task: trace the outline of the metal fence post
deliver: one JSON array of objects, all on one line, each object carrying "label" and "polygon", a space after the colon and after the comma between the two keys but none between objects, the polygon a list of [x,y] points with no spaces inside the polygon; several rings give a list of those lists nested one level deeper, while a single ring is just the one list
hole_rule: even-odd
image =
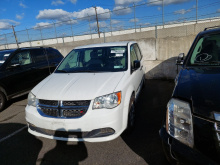
[{"label": "metal fence post", "polygon": [[103,31],[104,39],[104,44],[106,41],[105,30]]},{"label": "metal fence post", "polygon": [[157,24],[155,27],[155,38],[157,38]]},{"label": "metal fence post", "polygon": [[55,36],[58,44],[58,41],[56,29],[55,23],[52,24],[54,24],[55,34]]},{"label": "metal fence post", "polygon": [[73,32],[71,19],[70,18],[71,28],[72,36],[74,42],[74,33]]},{"label": "metal fence post", "polygon": [[198,0],[196,0],[196,24],[198,20]]},{"label": "metal fence post", "polygon": [[27,34],[30,45],[31,48],[32,46],[31,41],[29,37],[28,29],[26,29]]},{"label": "metal fence post", "polygon": [[41,36],[42,43],[44,46],[43,40],[41,28],[39,25]]},{"label": "metal fence post", "polygon": [[162,17],[163,27],[164,29],[164,0],[162,0]]},{"label": "metal fence post", "polygon": [[112,23],[111,14],[111,10],[110,13],[110,25],[111,37],[112,35]]},{"label": "metal fence post", "polygon": [[135,6],[136,8],[135,3],[133,3],[134,11],[134,17],[135,29],[135,33],[136,31],[136,21],[135,8]]},{"label": "metal fence post", "polygon": [[18,49],[19,47],[19,46],[17,38],[16,33],[14,29],[15,26],[12,25],[13,32],[17,46]]},{"label": "metal fence post", "polygon": [[63,46],[65,43],[64,42],[64,38],[65,34],[63,33],[62,37],[63,41]]},{"label": "metal fence post", "polygon": [[97,7],[95,5],[94,9],[95,8],[96,17],[97,25],[97,29],[99,37],[100,39],[100,32],[99,27],[99,23],[97,11]]},{"label": "metal fence post", "polygon": [[91,38],[92,39],[91,27],[90,22],[90,16],[87,14],[89,18],[89,25]]},{"label": "metal fence post", "polygon": [[8,44],[6,34],[4,34],[5,36],[5,41],[8,48]]}]

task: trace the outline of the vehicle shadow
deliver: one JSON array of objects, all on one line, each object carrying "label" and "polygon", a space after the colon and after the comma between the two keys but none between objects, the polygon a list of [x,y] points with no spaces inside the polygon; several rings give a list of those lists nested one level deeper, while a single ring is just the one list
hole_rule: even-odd
[{"label": "vehicle shadow", "polygon": [[[5,124],[0,124],[0,160],[1,160],[0,164],[2,165],[7,164],[7,165],[20,164],[36,164],[36,161],[39,153],[42,147],[42,142],[35,137],[28,133],[26,126],[27,125],[15,123],[7,123]],[[16,133],[12,136],[8,136],[10,135],[16,131],[21,129],[21,131]]]},{"label": "vehicle shadow", "polygon": [[[80,163],[78,162],[85,160],[88,156],[87,150],[85,145],[84,142],[70,142],[57,140],[55,148],[47,152],[41,160],[41,165],[46,165],[50,164],[52,165],[56,164],[59,165],[63,164],[68,165],[66,164],[76,165]],[[55,136],[60,136],[59,133],[60,135],[59,131],[55,131]],[[81,138],[82,137],[81,134],[79,134],[78,133],[77,138]],[[80,130],[78,131],[80,132]],[[72,144],[69,144],[70,143]]]},{"label": "vehicle shadow", "polygon": [[[25,100],[27,100],[28,96],[28,94],[27,94],[20,96],[10,100],[6,103],[5,108],[2,110],[3,111],[9,107],[13,104],[20,101]],[[27,101],[26,102],[27,104]],[[26,106],[26,105],[25,104],[25,106]],[[1,112],[1,111],[0,111],[0,112]]]},{"label": "vehicle shadow", "polygon": [[[145,160],[147,164],[152,165],[159,165],[163,164],[164,165],[169,164],[165,157],[163,152],[161,140],[159,136],[159,129],[161,128],[162,122],[165,116],[166,106],[172,94],[174,86],[174,79],[169,79],[167,75],[167,78],[162,78],[165,80],[146,80],[145,88],[142,91],[135,105],[136,107],[136,121],[135,128],[131,135],[127,136],[123,133],[122,138],[125,142],[134,152]],[[150,74],[157,73],[165,67],[162,65],[166,65],[169,63],[173,62],[173,66],[170,67],[173,68],[172,74],[175,76],[177,72],[177,67],[174,60],[175,58],[171,58],[168,62],[162,63],[153,69]],[[162,74],[166,74],[164,70]]]},{"label": "vehicle shadow", "polygon": [[[172,57],[160,63],[160,61],[150,61],[150,64],[153,68],[147,71],[145,75],[146,78],[149,79],[167,79],[167,80],[171,79],[175,79],[176,76],[180,69],[180,66],[176,64],[177,57]],[[148,65],[148,63],[145,64]]]}]

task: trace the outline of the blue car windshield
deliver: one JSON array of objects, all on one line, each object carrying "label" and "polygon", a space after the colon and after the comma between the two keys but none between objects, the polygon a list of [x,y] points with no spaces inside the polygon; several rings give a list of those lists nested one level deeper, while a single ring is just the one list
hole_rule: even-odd
[{"label": "blue car windshield", "polygon": [[213,35],[203,36],[201,37],[196,44],[194,49],[190,57],[188,62],[188,66],[219,66],[220,62],[220,34],[211,34]]},{"label": "blue car windshield", "polygon": [[128,67],[127,60],[128,62],[127,56],[128,58],[127,51],[127,47],[125,46],[113,46],[111,47],[95,47],[89,48],[75,49],[69,53],[65,59],[62,62],[55,72],[56,73],[64,73],[85,72],[116,72],[123,71],[127,70],[127,65]]}]

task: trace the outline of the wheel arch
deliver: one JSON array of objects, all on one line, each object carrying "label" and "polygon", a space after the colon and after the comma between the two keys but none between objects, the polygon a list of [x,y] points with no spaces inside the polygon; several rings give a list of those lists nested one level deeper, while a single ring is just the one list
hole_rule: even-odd
[{"label": "wheel arch", "polygon": [[0,86],[0,91],[4,93],[6,100],[8,100],[8,96],[6,91],[4,87],[1,85]]},{"label": "wheel arch", "polygon": [[123,128],[125,128],[126,130],[128,120],[129,108],[129,106],[130,100],[133,94],[135,98],[135,90],[133,86],[128,86],[130,87],[126,90],[124,99],[124,103],[123,108],[124,106],[123,110],[124,108],[123,113]]}]

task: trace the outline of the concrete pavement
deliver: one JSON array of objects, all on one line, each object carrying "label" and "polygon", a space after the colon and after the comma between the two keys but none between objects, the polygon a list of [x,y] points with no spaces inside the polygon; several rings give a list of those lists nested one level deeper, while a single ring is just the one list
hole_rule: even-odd
[{"label": "concrete pavement", "polygon": [[159,136],[159,131],[166,108],[166,105],[172,93],[174,85],[173,81],[151,80],[147,80],[146,86],[142,92],[137,103],[137,118],[136,127],[133,133],[129,136],[123,135],[112,141],[100,143],[89,143],[65,142],[40,138],[33,136],[27,132],[24,109],[27,102],[27,95],[10,101],[9,105],[4,111],[0,112],[0,165],[9,164],[23,164],[21,165],[30,164],[139,164],[166,165],[168,164],[163,153],[161,143]]}]

